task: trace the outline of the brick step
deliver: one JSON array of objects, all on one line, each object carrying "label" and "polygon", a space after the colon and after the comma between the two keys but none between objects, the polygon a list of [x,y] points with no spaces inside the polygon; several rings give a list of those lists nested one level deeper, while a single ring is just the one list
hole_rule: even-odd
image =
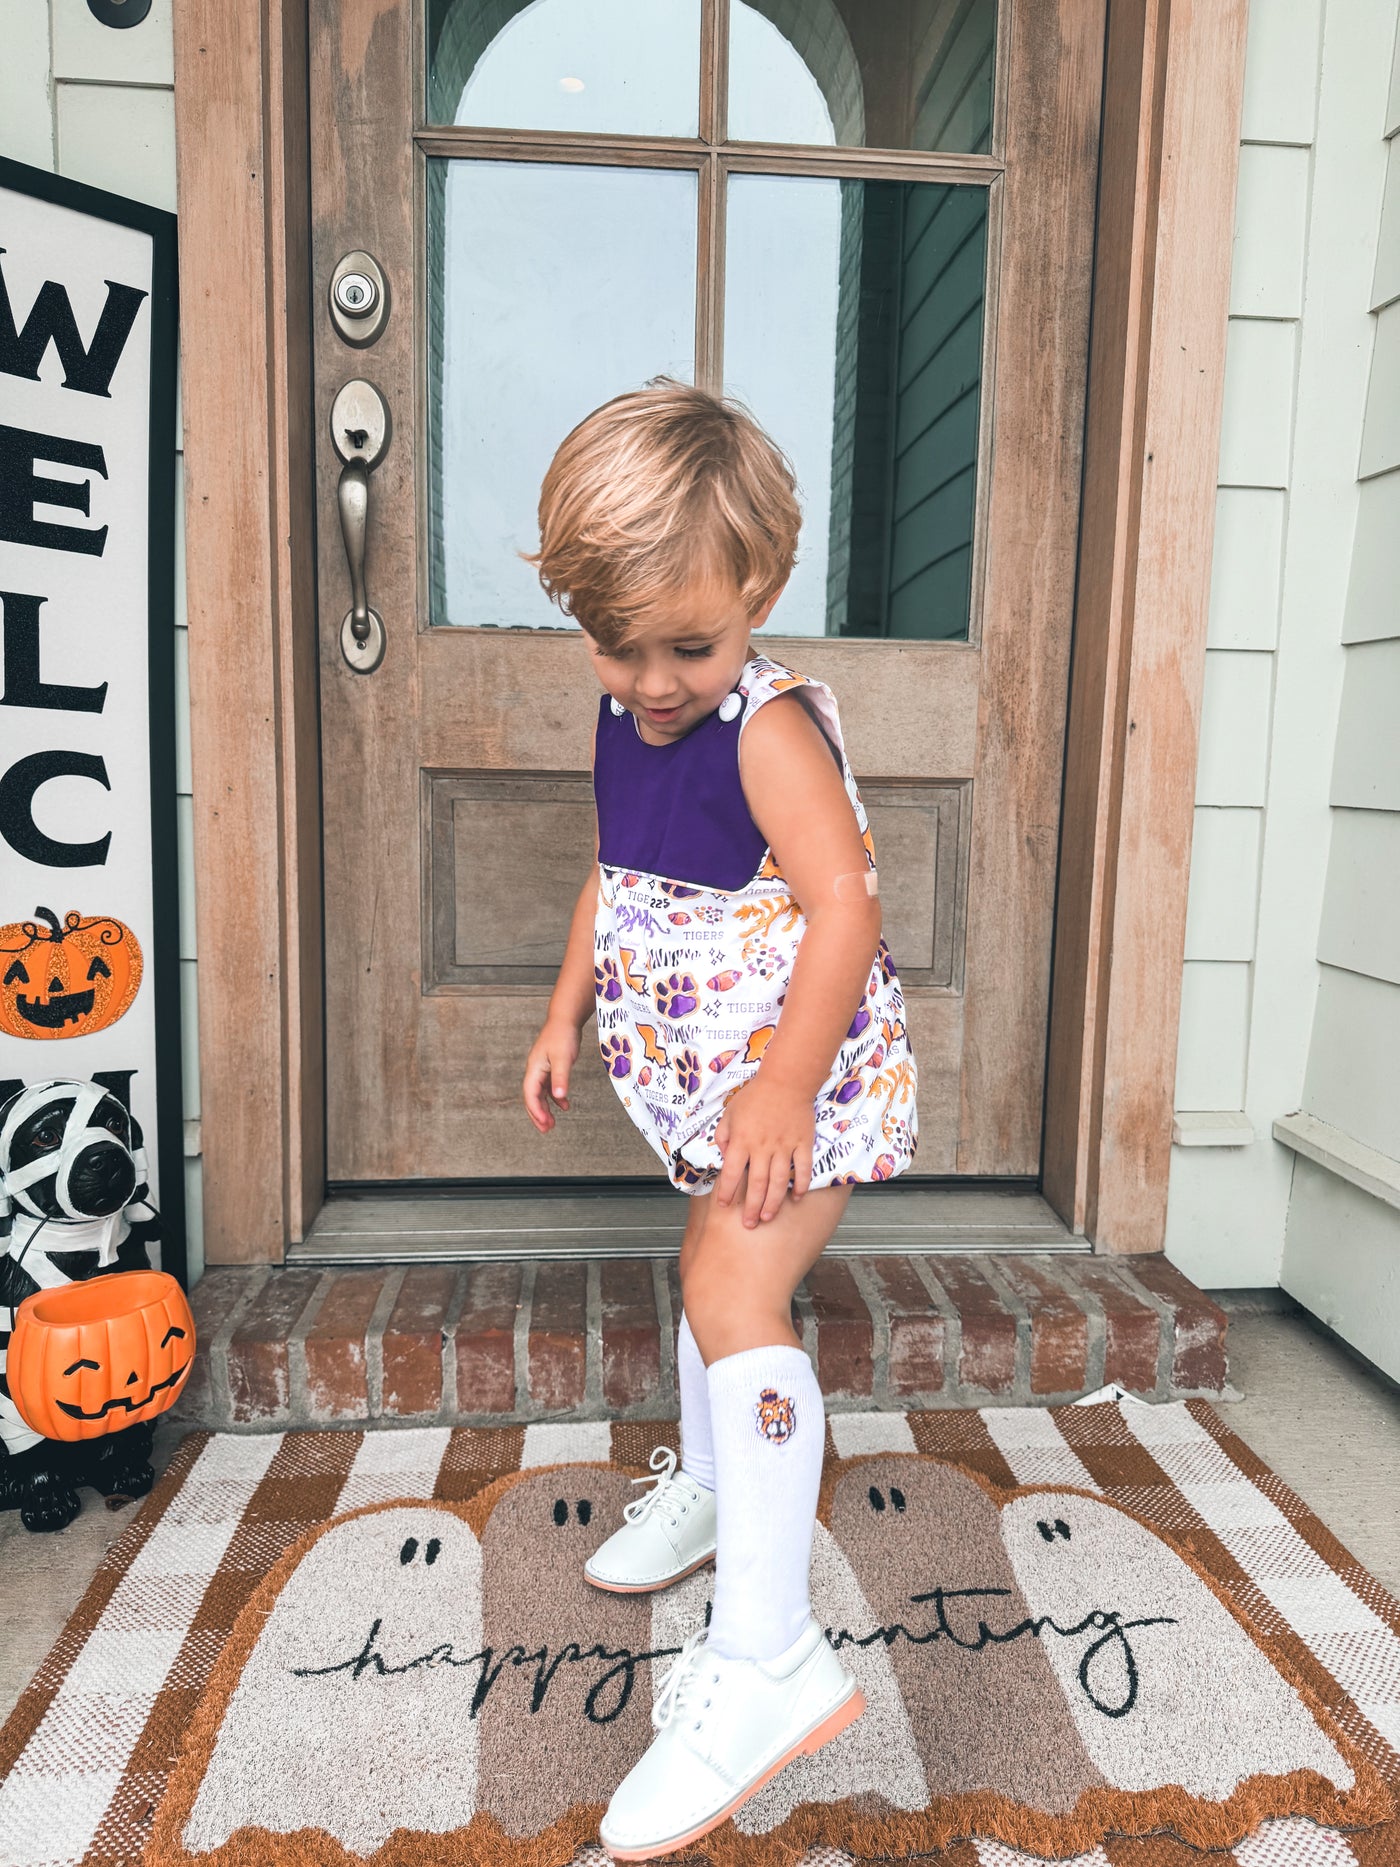
[{"label": "brick step", "polygon": [[[209,1270],[192,1295],[200,1348],[178,1411],[183,1419],[226,1431],[397,1422],[485,1425],[541,1419],[665,1418],[677,1415],[674,1343],[681,1293],[674,1258],[323,1269],[228,1267]],[[1062,1403],[1112,1382],[1145,1399],[1220,1394],[1226,1382],[1225,1314],[1162,1256],[1119,1258],[1060,1255],[968,1255],[823,1258],[798,1292],[794,1316],[832,1411]]]}]

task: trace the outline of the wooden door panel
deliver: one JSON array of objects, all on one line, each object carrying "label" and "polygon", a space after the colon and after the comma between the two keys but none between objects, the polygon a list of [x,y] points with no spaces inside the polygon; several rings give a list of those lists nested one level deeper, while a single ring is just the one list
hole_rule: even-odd
[{"label": "wooden door panel", "polygon": [[[589,1027],[567,1117],[542,1141],[518,1101],[522,1058],[540,1020],[587,855],[587,773],[598,692],[578,632],[427,627],[423,321],[424,177],[412,136],[416,47],[413,0],[310,0],[317,430],[324,442],[333,395],[353,375],[372,380],[391,407],[394,438],[371,483],[367,586],[389,632],[384,664],[367,678],[346,667],[338,640],[350,593],[336,514],[337,460],[328,444],[317,451],[327,950],[328,1172],[333,1181],[654,1174],[656,1167],[595,1061]],[[1005,35],[1005,171],[989,184],[987,315],[978,454],[983,491],[974,562],[971,642],[756,637],[757,646],[831,684],[875,829],[887,930],[907,989],[909,1023],[920,1071],[921,1173],[1032,1175],[1039,1166],[1052,909],[1075,552],[1104,0],[1015,8]],[[324,290],[337,259],[358,246],[376,255],[391,281],[392,311],[382,337],[365,352],[345,345],[324,314]]]},{"label": "wooden door panel", "polygon": [[[589,766],[598,692],[583,640],[576,632],[525,632],[423,628],[418,639],[420,744],[424,763],[436,767],[577,770]],[[830,684],[839,697],[846,746],[857,775],[937,780],[971,778],[975,768],[981,659],[979,648],[961,643],[844,641],[786,636],[765,629],[755,636],[755,648]]]}]

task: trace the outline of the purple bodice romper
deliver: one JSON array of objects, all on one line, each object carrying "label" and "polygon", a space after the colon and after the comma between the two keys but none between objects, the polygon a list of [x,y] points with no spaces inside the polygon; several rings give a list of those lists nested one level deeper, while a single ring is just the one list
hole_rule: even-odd
[{"label": "purple bodice romper", "polygon": [[[739,745],[749,718],[778,694],[796,691],[833,747],[872,865],[875,857],[862,804],[845,758],[836,706],[829,689],[761,656],[746,663],[735,697],[678,741],[654,747],[643,740],[630,713],[615,714],[606,695],[600,705],[593,772],[598,815],[600,882],[595,927],[595,987],[599,1046],[615,1088],[632,1118],[665,1163],[673,1184],[688,1192],[709,1192],[722,1161],[713,1135],[727,1099],[756,1072],[779,1018],[806,921],[748,808],[740,779]],[[916,1148],[915,1070],[894,963],[882,939],[861,1003],[817,1100],[812,1187],[889,1179],[907,1167]]]}]

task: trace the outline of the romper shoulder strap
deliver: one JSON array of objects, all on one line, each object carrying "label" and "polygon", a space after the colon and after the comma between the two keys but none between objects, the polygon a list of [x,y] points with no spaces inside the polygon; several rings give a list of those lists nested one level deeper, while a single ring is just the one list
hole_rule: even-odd
[{"label": "romper shoulder strap", "polygon": [[844,744],[835,696],[826,684],[761,655],[753,658],[745,665],[738,688],[745,701],[741,730],[762,706],[786,693],[795,693],[821,730],[844,770]]}]

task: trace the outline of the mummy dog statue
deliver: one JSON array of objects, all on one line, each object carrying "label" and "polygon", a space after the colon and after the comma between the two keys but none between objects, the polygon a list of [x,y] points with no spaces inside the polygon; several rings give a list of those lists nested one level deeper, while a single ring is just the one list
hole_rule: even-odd
[{"label": "mummy dog statue", "polygon": [[148,1245],[159,1236],[159,1218],[147,1202],[147,1170],[140,1126],[112,1093],[96,1082],[56,1079],[26,1086],[0,1106],[0,1508],[18,1508],[27,1530],[48,1531],[63,1529],[80,1512],[79,1486],[89,1484],[113,1503],[143,1496],[152,1486],[152,1425],[142,1423],[99,1438],[68,1443],[45,1439],[27,1425],[11,1397],[4,1371],[15,1311],[26,1296],[108,1271],[149,1267]]}]

